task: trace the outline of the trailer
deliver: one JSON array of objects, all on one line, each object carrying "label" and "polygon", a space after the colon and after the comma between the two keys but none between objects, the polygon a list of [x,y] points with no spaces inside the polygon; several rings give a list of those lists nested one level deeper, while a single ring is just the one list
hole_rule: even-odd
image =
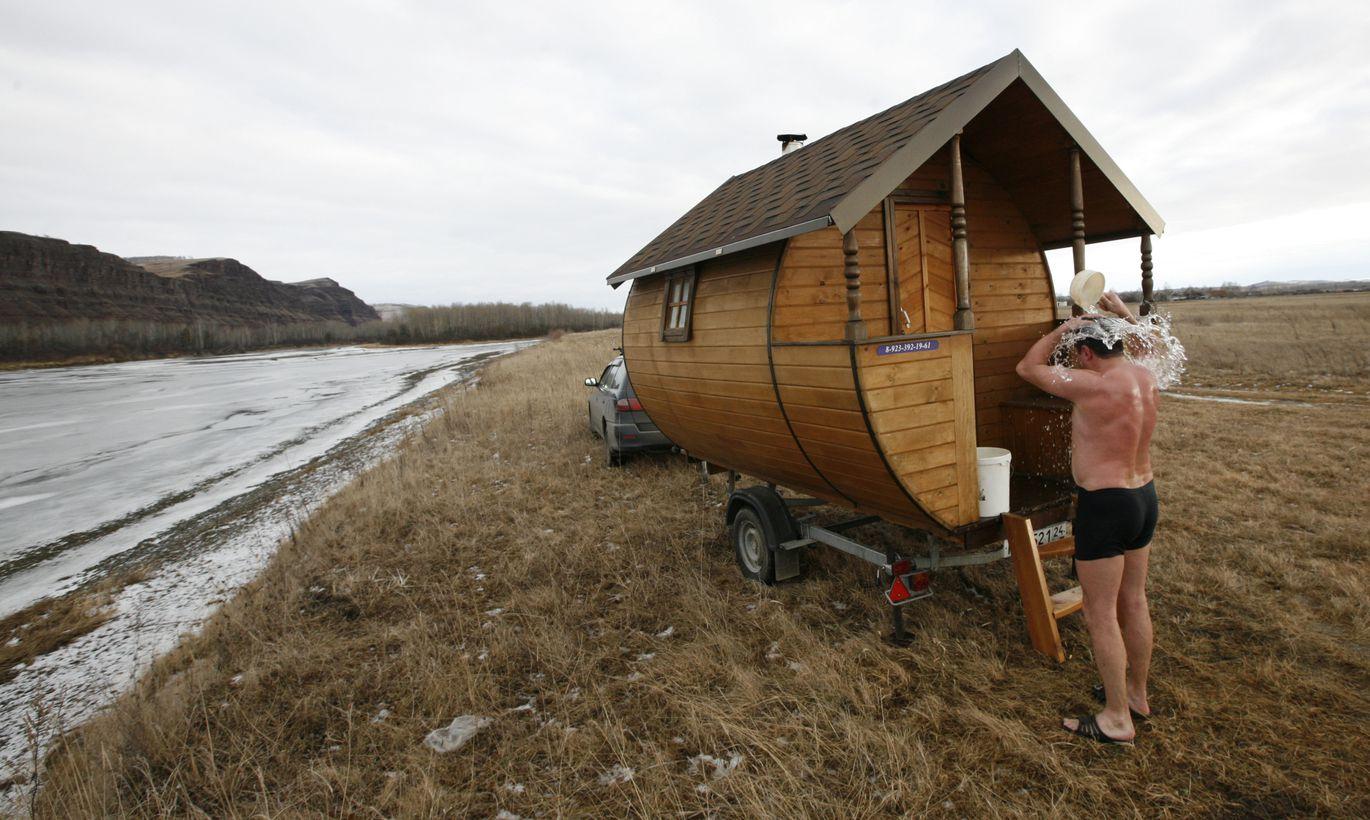
[{"label": "trailer", "polygon": [[[1071,246],[1077,272],[1090,242],[1140,237],[1143,313],[1151,311],[1151,237],[1165,226],[1156,212],[1021,53],[1016,52],[806,145],[794,134],[782,134],[782,156],[726,181],[607,277],[611,287],[630,283],[621,345],[644,411],[681,449],[719,469],[794,491],[796,499],[747,489],[730,496],[728,523],[755,561],[738,560],[747,575],[774,583],[796,549],[821,543],[868,560],[890,576],[890,602],[902,604],[927,593],[925,572],[957,562],[986,562],[1031,552],[1039,576],[1041,558],[1067,553],[1068,537],[1054,538],[1071,515],[1070,407],[1019,379],[1014,364],[1058,320],[1045,250]],[[1012,452],[1009,511],[982,515],[977,453],[984,446]],[[896,525],[924,548],[896,556],[866,547],[844,535],[866,518]],[[843,526],[820,527],[799,510],[820,503],[851,509],[854,517]],[[1074,611],[1068,597],[1042,604],[1032,583],[1023,593],[1030,628],[1042,609]],[[1020,589],[1031,580],[1027,563],[1019,575]]]}]

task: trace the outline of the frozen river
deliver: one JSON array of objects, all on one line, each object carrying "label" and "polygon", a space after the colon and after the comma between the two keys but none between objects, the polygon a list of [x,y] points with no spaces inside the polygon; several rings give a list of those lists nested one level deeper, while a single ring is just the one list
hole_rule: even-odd
[{"label": "frozen river", "polygon": [[[209,358],[183,358],[67,368],[0,372],[0,619],[42,599],[136,567],[139,580],[115,595],[116,618],[78,641],[40,658],[0,688],[0,727],[16,718],[41,700],[68,723],[83,716],[127,682],[139,664],[171,645],[182,630],[195,626],[216,604],[260,569],[290,525],[386,450],[417,422],[375,424],[395,410],[443,386],[468,377],[481,360],[528,345],[529,341],[457,346],[288,350]],[[17,736],[0,728],[0,765],[16,751]]]}]

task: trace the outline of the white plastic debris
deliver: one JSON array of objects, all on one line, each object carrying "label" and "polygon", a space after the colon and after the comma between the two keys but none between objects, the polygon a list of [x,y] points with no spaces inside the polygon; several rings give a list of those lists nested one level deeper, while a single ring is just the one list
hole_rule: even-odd
[{"label": "white plastic debris", "polygon": [[655,656],[656,652],[647,652],[645,653],[641,653],[637,655],[636,660],[640,662],[646,662],[652,660]]},{"label": "white plastic debris", "polygon": [[674,626],[669,626],[661,632],[656,633],[656,637],[661,638],[669,638],[675,633]]},{"label": "white plastic debris", "polygon": [[476,715],[463,715],[456,718],[446,727],[432,731],[426,736],[424,741],[425,745],[439,753],[446,753],[459,749],[477,733],[492,722],[490,718]]},{"label": "white plastic debris", "polygon": [[729,775],[736,770],[743,760],[743,756],[739,753],[734,753],[725,759],[706,754],[699,754],[689,759],[688,773],[693,775],[707,772],[711,780],[718,780]]},{"label": "white plastic debris", "polygon": [[623,784],[632,781],[635,773],[632,768],[620,765],[616,765],[599,776],[598,781],[601,785],[607,786]]},{"label": "white plastic debris", "polygon": [[392,714],[388,708],[381,708],[370,720],[371,723],[376,724],[383,723]]},{"label": "white plastic debris", "polygon": [[235,675],[229,680],[230,685],[234,686],[238,686],[242,683],[244,679],[244,675],[241,673]]}]

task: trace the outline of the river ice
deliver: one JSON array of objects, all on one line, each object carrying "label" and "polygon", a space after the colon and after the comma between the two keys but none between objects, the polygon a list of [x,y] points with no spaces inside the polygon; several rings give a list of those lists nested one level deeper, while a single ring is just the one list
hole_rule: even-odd
[{"label": "river ice", "polygon": [[136,565],[144,578],[116,593],[115,617],[84,637],[41,657],[0,688],[0,775],[17,768],[34,733],[40,740],[87,717],[128,685],[148,662],[202,622],[215,606],[258,572],[295,523],[422,421],[421,415],[383,426],[374,423],[426,394],[469,375],[476,361],[529,345],[530,341],[456,346],[309,349],[0,373],[0,616]]}]

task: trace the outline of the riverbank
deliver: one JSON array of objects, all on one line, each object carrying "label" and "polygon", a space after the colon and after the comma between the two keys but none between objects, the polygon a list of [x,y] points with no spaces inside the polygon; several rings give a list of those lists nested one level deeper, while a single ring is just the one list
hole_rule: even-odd
[{"label": "riverbank", "polygon": [[85,355],[45,360],[21,361],[0,361],[0,372],[35,369],[50,369],[173,359],[209,359],[246,353],[263,353],[320,350],[342,348],[385,349],[423,348],[449,345],[500,344],[530,341],[532,337],[490,339],[463,339],[439,342],[386,343],[382,342],[344,343],[340,342],[309,344],[286,344],[239,350],[197,353],[189,352],[177,352],[119,355]]},{"label": "riverbank", "polygon": [[241,356],[183,362],[118,365],[74,371],[0,375],[6,402],[0,414],[0,623],[0,783],[28,769],[31,748],[88,717],[128,688],[138,673],[256,575],[301,519],[366,467],[387,456],[437,409],[443,386],[470,383],[490,358],[527,345],[515,343],[400,350],[351,350]]},{"label": "riverbank", "polygon": [[[915,642],[900,649],[884,642],[888,616],[866,566],[836,554],[809,554],[806,579],[766,590],[740,578],[722,528],[722,482],[706,485],[679,457],[638,458],[619,471],[603,466],[599,442],[586,430],[584,377],[602,369],[618,333],[571,335],[496,362],[390,460],[366,472],[300,525],[262,574],[152,669],[124,699],[55,748],[36,808],[41,816],[124,814],[639,815],[1122,814],[1365,814],[1370,760],[1357,728],[1367,707],[1370,574],[1361,544],[1360,466],[1370,451],[1364,408],[1332,404],[1317,409],[1165,401],[1155,446],[1163,513],[1153,561],[1152,603],[1156,614],[1155,717],[1131,751],[1075,742],[1056,727],[1060,716],[1090,709],[1093,675],[1080,619],[1063,622],[1070,659],[1059,668],[1029,650],[1008,563],[935,575],[935,595],[909,611]],[[492,719],[464,748],[442,755],[424,745],[425,736],[463,714]]]}]

